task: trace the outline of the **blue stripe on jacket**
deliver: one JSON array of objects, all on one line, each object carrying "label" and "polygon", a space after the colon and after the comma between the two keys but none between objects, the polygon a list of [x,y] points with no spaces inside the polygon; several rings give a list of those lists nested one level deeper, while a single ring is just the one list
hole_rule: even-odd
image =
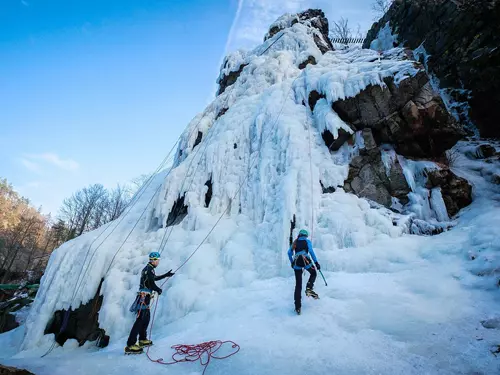
[{"label": "blue stripe on jacket", "polygon": [[[314,262],[317,262],[317,259],[313,249],[312,244],[310,240],[306,238],[305,240],[307,244],[309,253],[309,256],[305,255],[310,259],[311,256]],[[292,262],[293,264],[293,251],[292,246],[293,248],[293,242],[288,251],[288,256],[291,264]],[[303,267],[295,266],[295,264],[293,268],[297,270],[301,270],[302,268]],[[305,267],[305,269],[308,269],[312,267],[312,263]],[[304,239],[300,237],[299,237],[298,239]]]}]

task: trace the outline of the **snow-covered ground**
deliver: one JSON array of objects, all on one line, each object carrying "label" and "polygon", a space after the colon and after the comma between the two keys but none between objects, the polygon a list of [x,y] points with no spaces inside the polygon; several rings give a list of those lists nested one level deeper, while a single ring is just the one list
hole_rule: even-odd
[{"label": "snow-covered ground", "polygon": [[[457,226],[449,231],[433,237],[406,235],[395,238],[380,238],[365,246],[338,249],[327,258],[320,259],[330,267],[324,272],[328,286],[319,277],[315,286],[321,300],[304,299],[302,316],[293,313],[293,291],[294,279],[290,272],[282,277],[255,280],[218,290],[209,285],[202,292],[207,303],[182,316],[174,314],[184,297],[187,306],[194,296],[176,289],[175,280],[185,277],[180,273],[162,298],[166,301],[157,313],[170,317],[155,323],[153,335],[155,345],[150,352],[152,358],[169,358],[172,353],[171,345],[182,343],[192,344],[212,340],[233,340],[241,346],[240,352],[228,359],[211,361],[206,374],[301,374],[305,372],[315,374],[497,374],[500,369],[500,361],[489,351],[500,343],[499,329],[485,329],[480,321],[498,317],[499,292],[493,275],[475,276],[499,267],[500,193],[499,186],[487,182],[483,175],[495,166],[480,160],[472,160],[461,154],[453,171],[473,182],[475,198],[471,206],[461,211]],[[74,341],[68,341],[63,348],[57,348],[46,358],[39,358],[47,349],[51,341],[47,335],[46,344],[26,352],[15,353],[22,342],[25,326],[0,336],[2,364],[27,368],[37,374],[83,374],[94,373],[121,374],[125,372],[156,374],[189,374],[202,373],[200,364],[179,364],[165,368],[148,360],[145,355],[124,358],[123,349],[126,337],[113,337],[110,347],[99,350],[89,343],[79,349]],[[461,142],[455,148],[464,153],[475,148],[475,144]],[[128,330],[132,321],[130,316],[123,330]],[[161,264],[162,269],[167,270],[171,264]]]},{"label": "snow-covered ground", "polygon": [[[464,156],[477,145],[460,142],[456,147],[459,156],[454,171],[474,185],[474,204],[461,211],[452,229],[434,237],[407,235],[407,227],[392,224],[399,215],[385,208],[372,208],[367,201],[342,191],[351,157],[364,147],[358,133],[352,146],[346,143],[338,152],[330,153],[321,136],[323,130],[349,129],[331,109],[331,101],[355,95],[369,85],[383,84],[383,77],[394,76],[396,83],[417,73],[413,61],[401,59],[401,48],[381,53],[353,48],[320,54],[310,28],[298,23],[272,37],[253,51],[233,53],[224,63],[221,76],[246,64],[239,78],[190,123],[181,139],[172,168],[157,175],[122,221],[116,221],[61,246],[51,257],[39,291],[24,326],[0,336],[0,362],[29,369],[36,374],[96,373],[119,374],[126,372],[188,374],[201,373],[199,364],[179,364],[168,368],[151,362],[144,356],[124,357],[123,348],[135,316],[128,311],[137,290],[140,271],[150,251],[161,250],[162,260],[157,274],[179,267],[214,228],[189,262],[167,283],[159,301],[153,336],[152,358],[170,358],[172,344],[193,344],[211,340],[234,340],[242,349],[232,358],[211,362],[206,374],[446,374],[499,373],[499,361],[489,351],[500,342],[498,329],[485,329],[480,321],[496,317],[499,293],[494,274],[500,268],[498,230],[500,223],[500,188],[486,179],[499,166]],[[53,343],[53,335],[42,334],[54,311],[78,306],[92,299],[102,277],[103,302],[98,322],[112,338],[109,346],[99,350],[88,343],[79,349],[74,339],[40,359]],[[328,286],[318,277],[316,287],[320,300],[304,299],[302,316],[293,313],[293,277],[286,253],[293,215],[297,220],[294,236],[301,227],[308,228]],[[424,201],[419,172],[424,165],[400,159],[413,194],[408,209],[423,219],[441,222],[448,220],[439,192],[432,192],[431,201]],[[180,225],[164,228],[173,203],[184,193],[189,212]],[[313,113],[307,104],[312,89],[326,94]],[[205,206],[206,181],[212,180],[213,191],[209,208]],[[317,59],[317,65],[297,68],[309,55]],[[323,194],[319,182],[337,188],[335,193]],[[383,160],[389,165],[397,156],[389,148]],[[200,144],[194,145],[200,131],[203,136]]]}]

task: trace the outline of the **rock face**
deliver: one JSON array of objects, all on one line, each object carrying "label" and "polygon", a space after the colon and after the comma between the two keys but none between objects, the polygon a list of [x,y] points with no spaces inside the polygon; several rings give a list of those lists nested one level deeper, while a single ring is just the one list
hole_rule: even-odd
[{"label": "rock face", "polygon": [[408,199],[407,195],[411,191],[405,178],[402,168],[397,160],[391,165],[388,171],[382,161],[380,149],[376,147],[368,151],[364,150],[359,155],[353,158],[350,165],[349,174],[344,186],[345,192],[351,192],[360,197],[364,197],[372,200],[387,207],[391,207],[392,203],[392,197],[399,199],[402,204],[408,203]]},{"label": "rock face", "polygon": [[[448,88],[448,94],[457,101],[466,104],[460,114],[462,121],[468,116],[479,129],[482,137],[500,137],[500,123],[497,118],[496,111],[500,106],[500,14],[500,2],[493,0],[396,0],[383,18],[373,25],[366,38],[363,47],[368,49],[372,41],[377,38],[378,32],[389,22],[393,34],[397,34],[398,42],[404,42],[407,47],[415,49],[422,44],[429,56],[428,62],[428,70],[439,78],[441,88]],[[467,107],[471,108],[467,114]]]},{"label": "rock face", "polygon": [[291,20],[290,25],[284,22],[278,22],[272,25],[269,30],[264,39],[264,41],[272,37],[285,28],[291,26],[296,23],[302,23],[312,27],[318,30],[318,34],[314,35],[314,41],[322,53],[333,50],[333,46],[328,36],[329,34],[329,23],[323,11],[319,9],[308,9],[306,11],[296,14],[293,20]]},{"label": "rock face", "polygon": [[18,368],[4,366],[0,364],[0,375],[34,375],[34,374],[26,370],[22,369],[16,369]]},{"label": "rock face", "polygon": [[486,158],[488,158],[494,156],[496,153],[496,149],[492,146],[488,144],[483,144],[479,146],[478,145],[476,152],[476,157],[481,159]]},{"label": "rock face", "polygon": [[217,96],[223,93],[226,89],[228,87],[235,83],[238,78],[247,64],[242,64],[238,70],[236,71],[231,72],[227,75],[225,75],[220,79],[219,84],[219,88],[217,92]]},{"label": "rock face", "polygon": [[315,58],[313,57],[315,56],[309,56],[304,62],[300,63],[298,67],[299,69],[303,69],[309,64],[316,65],[317,63]]},{"label": "rock face", "polygon": [[465,134],[447,111],[438,94],[433,91],[425,71],[420,71],[417,75],[404,80],[397,85],[391,76],[384,80],[386,87],[374,86],[369,86],[354,97],[334,102],[332,107],[344,121],[350,124],[357,130],[368,128],[372,129],[374,139],[378,145],[385,143],[394,144],[397,153],[406,156],[424,158],[438,157],[454,145]]},{"label": "rock face", "polygon": [[3,318],[4,320],[2,325],[0,325],[0,333],[8,332],[9,331],[14,329],[18,327],[19,325],[16,320],[14,315],[10,314],[6,314]]},{"label": "rock face", "polygon": [[[76,339],[81,347],[87,341],[94,341],[100,338],[108,337],[104,341],[109,341],[109,337],[105,336],[105,331],[99,328],[98,319],[98,314],[104,297],[100,293],[100,289],[102,285],[102,280],[95,296],[87,303],[79,307],[75,310],[70,310],[69,314],[64,310],[59,310],[54,313],[54,317],[45,330],[45,334],[53,333],[56,335],[55,339],[58,344],[63,346],[67,339]],[[66,324],[63,323],[66,318],[67,320]]]},{"label": "rock face", "polygon": [[442,168],[444,169],[429,171],[428,174],[428,180],[426,186],[428,188],[441,187],[441,191],[446,207],[449,216],[451,217],[457,214],[459,210],[467,206],[472,203],[472,187],[465,179],[457,176],[448,168]]},{"label": "rock face", "polygon": [[[264,39],[264,41],[274,36],[280,31],[292,26],[297,23],[300,23],[310,27],[313,32],[314,41],[318,48],[323,54],[333,50],[333,46],[328,36],[329,30],[329,25],[328,20],[325,16],[324,12],[318,9],[310,9],[294,15],[286,15],[277,20],[270,28]],[[237,70],[232,71],[219,77],[217,81],[219,88],[216,95],[222,94],[230,86],[234,84],[248,64],[242,63]],[[307,59],[299,64],[299,69],[303,69],[309,64],[316,65],[316,59],[309,55]],[[227,59],[224,66],[226,68]]]}]

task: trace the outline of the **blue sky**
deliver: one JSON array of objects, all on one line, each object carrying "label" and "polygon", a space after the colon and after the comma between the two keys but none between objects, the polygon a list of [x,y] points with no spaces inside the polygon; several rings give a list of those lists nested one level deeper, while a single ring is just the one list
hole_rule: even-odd
[{"label": "blue sky", "polygon": [[312,7],[321,7],[332,20],[345,16],[366,30],[370,27],[373,17],[369,10],[370,0],[215,0],[209,1],[195,0],[1,0],[0,5],[0,177],[6,177],[18,191],[48,212],[56,213],[63,199],[88,184],[99,183],[112,187],[156,168],[191,119],[204,109],[213,93],[220,63],[225,52],[240,48],[251,48],[261,42],[269,24],[284,12],[293,12]]}]

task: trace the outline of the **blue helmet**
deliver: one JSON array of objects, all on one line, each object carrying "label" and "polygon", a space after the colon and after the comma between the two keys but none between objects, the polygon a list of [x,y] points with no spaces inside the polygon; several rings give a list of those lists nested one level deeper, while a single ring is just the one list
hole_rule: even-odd
[{"label": "blue helmet", "polygon": [[149,255],[149,259],[152,260],[156,260],[160,259],[160,253],[158,252],[151,252]]},{"label": "blue helmet", "polygon": [[304,229],[301,229],[299,232],[299,236],[303,236],[307,237],[308,235],[308,231]]}]

